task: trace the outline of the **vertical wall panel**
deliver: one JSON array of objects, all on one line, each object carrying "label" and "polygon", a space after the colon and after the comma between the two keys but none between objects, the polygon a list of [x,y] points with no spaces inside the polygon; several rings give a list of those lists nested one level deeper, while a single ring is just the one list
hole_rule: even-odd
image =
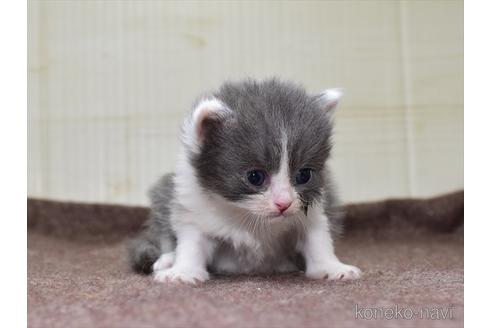
[{"label": "vertical wall panel", "polygon": [[261,78],[275,75],[303,82],[310,91],[317,92],[329,87],[344,87],[346,95],[337,113],[336,144],[332,164],[344,202],[403,196],[425,196],[463,187],[463,3],[456,1],[288,1],[284,2],[166,1],[28,1],[28,21],[28,190],[30,196],[72,200],[146,204],[146,190],[161,174],[173,170],[178,148],[179,125],[195,96],[218,86],[225,79],[236,79],[248,76]]},{"label": "vertical wall panel", "polygon": [[440,1],[418,2],[401,2],[404,13],[404,29],[407,53],[408,69],[406,79],[409,84],[409,104],[411,111],[410,122],[415,152],[415,194],[427,196],[446,190],[451,190],[463,187],[463,161],[464,157],[463,126],[463,84],[464,64],[463,3],[458,1]]}]

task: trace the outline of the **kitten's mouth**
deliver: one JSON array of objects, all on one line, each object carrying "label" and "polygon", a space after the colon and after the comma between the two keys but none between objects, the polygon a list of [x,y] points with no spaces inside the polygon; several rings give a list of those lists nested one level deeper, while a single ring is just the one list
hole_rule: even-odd
[{"label": "kitten's mouth", "polygon": [[271,222],[276,222],[288,219],[288,217],[292,215],[292,213],[287,213],[283,212],[285,213],[273,213],[267,216],[266,217],[267,220]]},{"label": "kitten's mouth", "polygon": [[277,215],[273,214],[275,215],[267,216],[266,218],[268,222],[268,223],[273,224],[281,222],[287,219],[288,218],[284,215],[283,214]]}]

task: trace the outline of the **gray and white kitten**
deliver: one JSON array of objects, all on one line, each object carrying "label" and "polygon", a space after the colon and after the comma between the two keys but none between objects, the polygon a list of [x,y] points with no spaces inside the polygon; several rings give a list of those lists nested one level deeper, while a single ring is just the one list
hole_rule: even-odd
[{"label": "gray and white kitten", "polygon": [[326,163],[330,155],[333,111],[341,96],[341,92],[335,88],[312,96],[299,85],[272,79],[263,81],[248,80],[238,83],[226,83],[216,92],[199,99],[183,126],[182,149],[174,174],[164,176],[151,190],[151,215],[141,235],[130,244],[130,257],[133,269],[138,272],[152,273],[156,281],[195,283],[209,279],[209,272],[230,274],[239,273],[264,273],[304,271],[307,277],[318,279],[357,279],[360,275],[359,268],[341,263],[334,253],[332,235],[338,231],[339,214],[330,176]]}]

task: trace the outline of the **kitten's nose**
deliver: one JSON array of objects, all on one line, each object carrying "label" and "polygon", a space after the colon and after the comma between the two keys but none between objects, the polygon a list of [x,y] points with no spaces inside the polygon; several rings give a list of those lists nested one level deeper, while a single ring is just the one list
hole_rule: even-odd
[{"label": "kitten's nose", "polygon": [[289,208],[292,203],[292,201],[275,201],[275,204],[278,210],[282,213]]}]

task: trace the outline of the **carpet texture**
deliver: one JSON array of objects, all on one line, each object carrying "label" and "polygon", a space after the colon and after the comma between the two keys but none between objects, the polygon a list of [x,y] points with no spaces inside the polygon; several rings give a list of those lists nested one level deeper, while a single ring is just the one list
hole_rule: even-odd
[{"label": "carpet texture", "polygon": [[196,286],[157,284],[150,277],[133,274],[128,268],[125,242],[136,233],[148,214],[148,209],[141,207],[81,204],[28,199],[28,327],[37,327],[463,327],[463,292],[464,280],[463,257],[463,227],[464,193],[461,191],[426,200],[404,199],[346,206],[345,235],[336,242],[337,253],[343,261],[359,266],[365,273],[360,280],[353,282],[307,280],[300,273],[271,276],[216,276],[209,282]]}]

